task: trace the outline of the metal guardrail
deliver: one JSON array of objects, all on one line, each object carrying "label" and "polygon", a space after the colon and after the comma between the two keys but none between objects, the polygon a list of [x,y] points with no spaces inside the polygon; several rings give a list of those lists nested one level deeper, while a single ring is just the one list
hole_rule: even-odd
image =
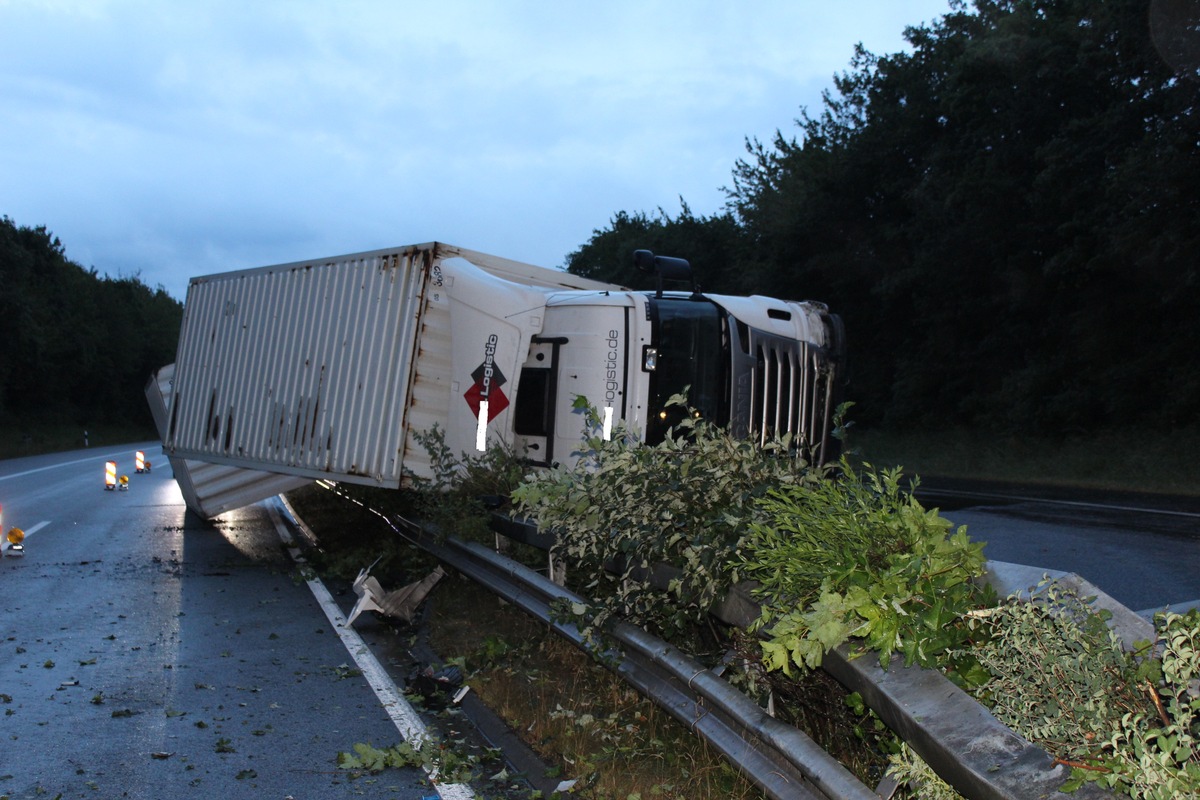
[{"label": "metal guardrail", "polygon": [[[846,645],[827,654],[823,668],[852,691],[861,693],[866,703],[940,775],[969,800],[1110,800],[1117,796],[1091,783],[1069,794],[1057,791],[1070,772],[1042,750],[1003,725],[984,707],[936,671],[894,664],[885,671],[874,657],[854,658]],[[875,800],[879,797],[798,729],[778,722],[750,699],[678,649],[632,625],[618,622],[609,633],[624,650],[609,664],[632,685],[712,744],[773,800]],[[523,565],[485,547],[449,536],[440,541],[413,521],[384,518],[401,535],[533,616],[581,648],[589,647],[573,624],[555,620],[550,607],[556,600],[587,601]],[[527,523],[496,516],[493,526],[500,535],[547,550],[554,538]],[[743,627],[758,617],[757,605],[746,593],[735,591],[714,613],[725,622]]]},{"label": "metal guardrail", "polygon": [[[617,623],[607,632],[621,649],[611,661],[615,672],[711,744],[770,797],[775,799],[878,800],[876,795],[801,731],[778,721],[727,682],[673,646],[628,623]],[[539,619],[582,649],[588,646],[574,624],[555,621],[551,605],[557,601],[586,602],[582,598],[515,561],[479,545],[448,537],[442,545],[422,544],[432,554]]]},{"label": "metal guardrail", "polygon": [[[1058,791],[1071,771],[996,719],[989,710],[936,671],[894,663],[885,671],[874,654],[855,658],[847,644],[827,653],[821,667],[851,691],[859,692],[868,706],[946,781],[969,800],[1111,800],[1117,795],[1090,783],[1068,795]],[[745,629],[759,617],[759,607],[744,586],[737,586],[712,613],[727,624]],[[553,539],[530,523],[497,515],[493,517],[493,528],[503,536],[537,547],[548,548]],[[988,578],[1005,597],[1029,578],[1036,584],[1040,575],[1015,575],[1011,565],[989,562]],[[674,569],[662,566],[650,579],[665,585]],[[1138,628],[1136,638],[1148,638],[1149,632]],[[1089,585],[1088,595],[1102,593]]]},{"label": "metal guardrail", "polygon": [[[760,706],[700,663],[668,643],[629,623],[618,623],[608,632],[621,651],[601,653],[601,662],[706,741],[773,800],[879,800],[879,796],[854,777],[846,768],[798,729],[775,720]],[[380,515],[399,535],[531,615],[580,648],[593,650],[574,624],[556,619],[551,607],[557,602],[582,603],[586,600],[518,562],[478,544],[450,536],[438,537],[415,522]]]}]

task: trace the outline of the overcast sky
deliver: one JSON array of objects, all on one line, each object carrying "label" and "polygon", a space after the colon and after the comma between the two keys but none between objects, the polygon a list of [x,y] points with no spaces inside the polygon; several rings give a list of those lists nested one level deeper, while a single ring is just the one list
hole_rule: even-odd
[{"label": "overcast sky", "polygon": [[608,0],[604,2],[331,1],[185,0],[0,0],[0,213],[22,226],[45,226],[62,240],[69,259],[113,277],[134,276],[183,300],[191,276],[392,246],[438,240],[546,266],[558,266],[619,210],[678,213],[681,195],[698,215],[719,211],[746,138],[770,139],[778,128],[790,135],[802,106],[817,112],[835,73],[847,70],[856,42],[881,55],[905,49],[904,27],[934,21],[949,10],[948,0]]}]

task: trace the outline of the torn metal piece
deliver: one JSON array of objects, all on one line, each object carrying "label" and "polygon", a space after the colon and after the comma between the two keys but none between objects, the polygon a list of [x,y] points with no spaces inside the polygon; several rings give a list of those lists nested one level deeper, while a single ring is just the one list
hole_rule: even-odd
[{"label": "torn metal piece", "polygon": [[377,580],[369,574],[371,567],[361,570],[352,587],[359,598],[347,619],[347,625],[352,625],[356,618],[365,611],[373,610],[410,624],[413,622],[417,608],[445,573],[441,565],[419,581],[407,585],[391,592],[385,592]]}]

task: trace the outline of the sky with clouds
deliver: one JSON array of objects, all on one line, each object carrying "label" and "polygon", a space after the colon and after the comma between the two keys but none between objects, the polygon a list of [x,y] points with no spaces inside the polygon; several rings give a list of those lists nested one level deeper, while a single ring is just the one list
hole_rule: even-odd
[{"label": "sky with clouds", "polygon": [[857,42],[879,55],[904,50],[903,28],[936,20],[949,10],[949,0],[610,0],[605,3],[459,0],[415,3],[404,0],[0,0],[0,214],[23,226],[45,226],[61,240],[70,259],[105,276],[134,276],[183,300],[190,276],[435,240],[547,266],[558,266],[620,210],[677,213],[681,196],[698,215],[718,212],[747,137],[769,141],[777,129],[792,136],[801,107],[817,112],[834,75],[847,69]]}]

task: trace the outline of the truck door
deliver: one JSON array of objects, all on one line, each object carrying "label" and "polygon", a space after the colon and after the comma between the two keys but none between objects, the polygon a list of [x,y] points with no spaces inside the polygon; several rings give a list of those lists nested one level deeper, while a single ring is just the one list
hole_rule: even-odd
[{"label": "truck door", "polygon": [[514,428],[518,448],[524,447],[531,462],[541,465],[569,462],[582,445],[585,434],[583,417],[572,412],[576,399],[582,397],[612,424],[625,418],[627,410],[629,315],[631,303],[626,296],[588,294],[559,297],[549,300],[542,334],[533,339],[529,357],[523,366],[514,414]]}]

